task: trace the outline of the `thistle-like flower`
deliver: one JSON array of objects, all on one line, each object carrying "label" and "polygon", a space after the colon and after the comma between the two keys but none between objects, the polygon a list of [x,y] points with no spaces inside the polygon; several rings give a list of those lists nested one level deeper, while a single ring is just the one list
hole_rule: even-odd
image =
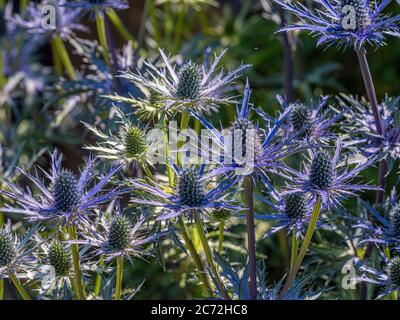
[{"label": "thistle-like flower", "polygon": [[[39,34],[48,35],[52,35],[56,34],[65,39],[75,36],[74,31],[86,32],[88,29],[78,22],[82,15],[82,9],[76,9],[66,7],[67,0],[61,0],[57,1],[53,0],[44,0],[38,4],[30,3],[25,11],[20,15],[16,16],[16,24],[31,34],[35,35]],[[52,6],[55,10],[55,22],[53,26],[51,24],[53,20],[44,21],[44,17],[43,12],[48,12],[43,8],[48,5]]]},{"label": "thistle-like flower", "polygon": [[339,100],[342,105],[351,104],[350,113],[345,115],[347,120],[344,128],[354,139],[361,138],[364,143],[362,145],[362,150],[368,155],[381,151],[389,155],[386,159],[390,162],[389,169],[393,167],[394,161],[400,157],[400,114],[399,110],[400,102],[400,97],[392,97],[386,96],[380,104],[378,109],[380,113],[380,117],[382,126],[382,134],[378,134],[375,124],[372,112],[368,102],[364,99],[359,99],[356,97],[343,94]]},{"label": "thistle-like flower", "polygon": [[228,189],[237,181],[230,179],[212,179],[204,172],[205,166],[203,165],[198,169],[190,167],[179,169],[175,166],[173,167],[177,176],[177,182],[175,187],[168,192],[164,191],[161,187],[154,184],[150,184],[137,180],[130,180],[131,185],[139,191],[144,191],[143,195],[149,194],[157,199],[145,199],[136,197],[131,200],[133,202],[163,208],[163,212],[157,217],[157,220],[170,219],[185,215],[189,217],[189,220],[193,220],[193,212],[197,211],[203,214],[207,214],[211,210],[223,208],[233,210],[241,210],[242,208],[233,204],[226,198],[229,194]]},{"label": "thistle-like flower", "polygon": [[363,190],[377,190],[379,188],[366,184],[351,184],[351,182],[360,172],[379,160],[380,156],[376,155],[366,159],[356,153],[344,156],[341,151],[343,146],[340,136],[336,144],[335,152],[333,156],[326,150],[320,149],[314,150],[310,150],[311,158],[307,160],[309,163],[304,173],[293,171],[294,175],[291,182],[292,185],[288,186],[288,190],[283,194],[301,193],[301,192],[310,194],[313,198],[317,196],[321,197],[323,204],[328,207],[334,207],[339,205],[342,200]]},{"label": "thistle-like flower", "polygon": [[342,46],[346,48],[350,46],[358,49],[367,44],[378,46],[384,45],[385,35],[399,36],[399,27],[400,15],[392,16],[384,15],[382,12],[390,2],[389,0],[377,1],[379,0],[314,0],[315,10],[313,11],[300,3],[295,4],[281,0],[274,0],[285,9],[291,12],[300,19],[300,22],[284,27],[281,31],[299,30],[301,31],[306,30],[311,34],[319,37],[317,45],[326,44],[329,46],[334,45]]},{"label": "thistle-like flower", "polygon": [[65,225],[75,224],[87,220],[90,214],[90,210],[107,201],[116,197],[122,192],[118,187],[112,190],[101,192],[104,187],[113,175],[120,170],[121,166],[117,166],[111,169],[105,176],[101,177],[99,182],[90,187],[90,185],[94,180],[94,174],[95,162],[93,158],[89,158],[87,163],[79,178],[72,172],[61,167],[62,158],[56,150],[51,156],[51,172],[48,173],[42,170],[50,183],[47,187],[38,177],[33,176],[22,169],[19,169],[22,175],[28,179],[39,189],[40,193],[38,196],[34,196],[30,190],[25,191],[13,183],[7,182],[10,191],[5,190],[0,192],[4,195],[14,200],[19,207],[9,207],[1,210],[7,212],[21,213],[31,222],[46,222]]},{"label": "thistle-like flower", "polygon": [[366,242],[389,246],[393,246],[398,249],[400,249],[400,200],[392,198],[386,199],[383,205],[377,208],[365,202],[363,204],[365,215],[364,217],[359,217],[357,223],[353,227],[362,229],[363,231],[359,244]]},{"label": "thistle-like flower", "polygon": [[[250,105],[250,87],[247,81],[241,106],[237,108],[237,116],[228,131],[228,136],[226,130],[221,132],[216,128],[202,116],[192,111],[191,114],[200,121],[203,126],[207,128],[216,139],[220,147],[213,159],[217,160],[218,168],[212,171],[216,174],[227,173],[233,173],[238,176],[243,176],[253,174],[267,176],[271,173],[278,174],[289,169],[283,162],[283,160],[293,154],[306,149],[306,145],[299,142],[295,139],[298,133],[283,135],[280,134],[280,129],[285,119],[290,113],[291,107],[286,108],[282,114],[276,119],[272,119],[260,109],[254,108]],[[261,129],[250,118],[250,112],[253,108],[263,119],[266,123],[265,128]]]},{"label": "thistle-like flower", "polygon": [[[131,104],[135,105],[139,103],[158,108],[159,106],[159,111],[177,112],[191,110],[197,110],[197,112],[203,112],[217,109],[219,105],[233,102],[233,97],[223,95],[231,85],[249,65],[243,65],[233,70],[226,73],[221,72],[215,74],[218,66],[226,50],[222,51],[221,55],[216,55],[214,60],[209,69],[199,65],[192,61],[188,61],[179,66],[172,66],[169,60],[160,48],[160,54],[165,67],[160,68],[150,62],[144,62],[147,69],[144,75],[139,69],[135,73],[127,72],[122,73],[122,77],[131,81],[146,93],[146,99],[139,99],[131,98]],[[114,96],[114,100],[123,100],[127,102],[127,98]],[[154,105],[154,98],[156,102]]]},{"label": "thistle-like flower", "polygon": [[[258,219],[272,222],[273,226],[268,230],[264,237],[268,237],[281,230],[286,230],[288,234],[295,230],[296,238],[303,237],[308,226],[314,204],[308,195],[303,193],[294,193],[282,196],[276,191],[266,178],[262,178],[268,190],[268,196],[257,197],[269,207],[268,212],[262,213],[255,216]],[[319,220],[317,223],[317,227],[325,228],[327,226]]]},{"label": "thistle-like flower", "polygon": [[134,258],[142,257],[149,254],[143,247],[146,244],[150,243],[163,234],[156,234],[150,235],[146,233],[144,226],[146,219],[144,216],[139,217],[135,223],[120,211],[118,204],[113,214],[109,215],[101,214],[99,218],[98,224],[94,225],[90,223],[86,223],[81,233],[82,240],[73,241],[82,244],[87,245],[93,249],[95,255],[100,255],[104,256],[107,262],[119,257],[125,258],[131,261]]},{"label": "thistle-like flower", "polygon": [[334,112],[328,105],[326,107],[329,96],[323,96],[316,105],[311,100],[310,104],[305,104],[301,102],[296,102],[289,104],[284,100],[284,98],[278,95],[276,98],[283,111],[287,108],[291,109],[290,114],[288,118],[289,120],[285,127],[286,134],[296,135],[296,139],[304,139],[312,142],[327,143],[336,136],[334,132],[330,131],[331,127],[343,116],[344,112]]},{"label": "thistle-like flower", "polygon": [[92,13],[99,12],[105,12],[109,9],[121,10],[128,9],[129,5],[127,1],[125,0],[80,0],[78,1],[68,2],[63,5],[65,6],[77,9],[81,9]]},{"label": "thistle-like flower", "polygon": [[127,163],[136,162],[142,166],[146,166],[150,158],[146,156],[148,150],[151,146],[152,142],[146,135],[145,129],[143,129],[133,124],[131,120],[120,110],[117,107],[115,113],[118,118],[119,119],[115,122],[120,125],[119,132],[118,134],[113,134],[110,130],[109,134],[106,134],[90,124],[84,123],[85,126],[100,139],[97,146],[87,146],[84,148],[97,152],[99,157],[106,159],[120,161]]},{"label": "thistle-like flower", "polygon": [[0,278],[7,278],[11,275],[17,277],[26,277],[30,278],[36,263],[36,259],[33,254],[33,252],[36,248],[35,243],[31,240],[37,229],[33,228],[27,231],[25,235],[21,238],[14,233],[11,229],[10,224],[7,224],[0,229]]},{"label": "thistle-like flower", "polygon": [[365,274],[361,276],[356,278],[356,280],[362,281],[374,284],[385,288],[376,296],[378,300],[379,299],[391,293],[392,292],[400,289],[400,257],[396,256],[390,259],[380,250],[378,252],[382,261],[384,262],[384,268],[377,268],[371,267],[364,265],[360,262],[358,264],[360,271]]}]

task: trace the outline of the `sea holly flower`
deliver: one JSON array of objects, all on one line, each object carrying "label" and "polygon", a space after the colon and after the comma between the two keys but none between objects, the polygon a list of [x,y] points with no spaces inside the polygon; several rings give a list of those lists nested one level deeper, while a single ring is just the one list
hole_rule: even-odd
[{"label": "sea holly flower", "polygon": [[39,263],[36,269],[35,278],[41,281],[41,285],[39,291],[39,295],[56,299],[72,300],[73,294],[72,285],[70,279],[72,276],[73,272],[71,256],[69,245],[63,243],[54,239],[49,241],[45,241],[38,237],[37,241],[41,242],[38,258]]},{"label": "sea holly flower", "polygon": [[81,232],[81,240],[72,241],[91,247],[93,249],[96,256],[104,256],[106,262],[110,261],[118,257],[125,258],[130,261],[134,258],[142,257],[150,254],[142,247],[163,235],[159,234],[148,235],[145,226],[147,221],[145,216],[139,216],[135,224],[129,217],[122,213],[118,204],[112,215],[101,214],[96,225],[87,222]]},{"label": "sea holly flower", "polygon": [[277,95],[276,98],[283,111],[287,108],[291,109],[287,123],[284,127],[285,127],[286,134],[297,134],[295,138],[301,140],[303,139],[312,142],[317,142],[326,144],[336,136],[334,132],[330,130],[343,115],[346,111],[337,112],[330,108],[327,104],[329,96],[323,96],[316,104],[311,101],[307,104],[298,101],[291,103],[287,103],[283,97]]},{"label": "sea holly flower", "polygon": [[333,156],[325,149],[310,150],[311,157],[307,159],[309,164],[306,167],[305,172],[299,172],[293,171],[292,183],[284,193],[285,194],[307,193],[314,198],[318,196],[321,197],[323,204],[328,207],[334,207],[339,205],[342,200],[363,190],[376,190],[381,189],[367,184],[352,184],[351,182],[359,173],[373,164],[381,157],[377,154],[366,159],[358,154],[346,155],[342,154],[342,150],[343,144],[340,136],[336,144],[335,152]]},{"label": "sea holly flower", "polygon": [[191,167],[187,167],[180,169],[175,166],[173,166],[175,172],[177,176],[177,181],[175,187],[167,192],[160,186],[142,181],[138,180],[130,180],[130,184],[139,191],[143,191],[143,197],[146,193],[157,199],[146,199],[136,197],[130,200],[135,203],[159,207],[164,209],[156,220],[170,219],[182,216],[187,216],[189,220],[193,220],[193,212],[196,211],[205,214],[211,210],[222,209],[239,210],[243,208],[233,204],[226,198],[229,194],[228,190],[235,182],[235,180],[218,178],[212,180],[204,171],[206,165],[201,165],[198,169]]},{"label": "sea holly flower", "polygon": [[85,11],[98,12],[105,12],[109,9],[121,10],[128,9],[129,5],[127,1],[125,0],[80,0],[78,1],[68,2],[63,5],[69,7],[76,9],[81,9]]},{"label": "sea holly flower", "polygon": [[[61,0],[57,1],[51,0],[45,0],[37,4],[29,3],[29,4],[25,11],[20,15],[16,15],[16,24],[21,28],[30,34],[36,35],[40,34],[45,35],[59,35],[61,38],[66,39],[71,38],[75,36],[75,31],[85,32],[89,29],[78,22],[82,15],[82,10],[69,8],[66,6],[67,0]],[[45,6],[52,6],[55,10],[55,17],[45,16],[43,12],[49,12],[44,10]],[[50,24],[54,22],[54,26]],[[50,10],[50,15],[53,13]],[[43,18],[49,19],[47,21]]]},{"label": "sea holly flower", "polygon": [[[314,205],[314,201],[307,194],[301,193],[294,193],[282,196],[275,190],[268,180],[264,178],[263,180],[267,188],[268,196],[258,196],[258,198],[267,205],[269,209],[265,212],[255,215],[256,218],[261,220],[273,222],[273,226],[267,231],[264,237],[269,237],[279,231],[286,230],[288,234],[294,231],[296,238],[303,237],[308,226]],[[327,226],[319,221],[317,223],[317,227],[325,227]]]},{"label": "sea holly flower", "polygon": [[0,279],[12,276],[19,278],[31,278],[33,273],[32,273],[36,263],[36,259],[33,253],[37,246],[32,239],[38,228],[32,228],[26,232],[26,233],[23,237],[19,237],[16,233],[12,231],[10,223],[8,223],[0,228]]},{"label": "sea holly flower", "polygon": [[84,123],[85,126],[100,139],[97,146],[87,146],[84,148],[97,152],[99,157],[102,158],[127,163],[136,162],[143,167],[146,167],[151,159],[147,156],[147,152],[151,146],[153,140],[147,136],[144,127],[143,129],[133,124],[131,120],[119,109],[115,107],[115,114],[118,119],[116,123],[120,125],[118,134],[114,134],[110,131],[108,134],[104,133],[90,124]]},{"label": "sea holly flower", "polygon": [[[146,73],[142,73],[139,69],[135,72],[126,72],[122,73],[122,77],[131,81],[140,88],[145,88],[141,91],[147,91],[146,99],[154,98],[164,105],[159,109],[161,112],[170,110],[180,112],[194,109],[200,112],[216,110],[219,105],[233,102],[233,97],[225,96],[225,89],[232,84],[249,65],[242,65],[235,69],[226,73],[221,71],[217,73],[218,66],[226,50],[223,50],[220,55],[215,55],[215,59],[208,69],[192,61],[187,61],[179,66],[172,66],[169,60],[162,50],[159,50],[164,66],[161,68],[150,62],[145,62]],[[155,106],[150,100],[146,101],[142,99],[140,102]],[[132,104],[135,105],[137,100],[132,98]]]},{"label": "sea holly flower", "polygon": [[384,298],[383,297],[391,293],[400,289],[400,256],[395,256],[392,258],[388,258],[383,252],[379,250],[379,255],[381,259],[385,266],[383,270],[379,268],[370,267],[359,262],[358,266],[361,272],[366,273],[363,275],[354,279],[356,280],[374,284],[383,287],[383,291],[382,289],[376,299]]},{"label": "sea holly flower", "polygon": [[295,3],[278,0],[274,0],[285,9],[291,12],[300,19],[300,22],[284,27],[281,31],[300,30],[310,31],[310,34],[318,37],[318,45],[325,44],[329,46],[334,45],[342,46],[346,48],[351,47],[358,49],[367,44],[378,46],[384,45],[386,35],[399,36],[399,27],[400,15],[390,16],[382,13],[391,0],[314,0],[315,10],[310,9],[298,2]]},{"label": "sea holly flower", "polygon": [[343,127],[355,139],[363,139],[364,144],[362,146],[363,151],[368,155],[370,155],[380,151],[388,155],[387,159],[389,163],[389,169],[393,169],[394,161],[400,157],[400,115],[399,111],[400,97],[392,97],[386,96],[381,102],[378,109],[380,113],[380,117],[382,126],[382,132],[380,135],[377,131],[374,120],[374,116],[367,101],[350,95],[343,95],[338,99],[341,105],[351,104],[350,112],[344,116],[348,119]]},{"label": "sea holly flower", "polygon": [[[213,160],[217,160],[218,168],[212,171],[216,174],[229,173],[242,177],[250,174],[262,175],[266,177],[271,173],[278,174],[284,171],[290,170],[290,168],[284,164],[283,159],[307,148],[305,144],[300,143],[295,139],[298,133],[283,135],[280,134],[280,129],[285,119],[291,111],[291,107],[286,108],[283,112],[277,119],[273,119],[257,108],[253,108],[250,103],[250,87],[248,82],[247,82],[241,107],[237,107],[237,117],[228,130],[229,134],[225,131],[219,132],[207,119],[191,110],[191,114],[200,121],[202,125],[208,129],[218,144],[217,154],[213,154]],[[253,109],[260,115],[266,123],[262,129],[257,126],[250,118],[250,111]]]},{"label": "sea holly flower", "polygon": [[53,224],[69,225],[76,224],[89,219],[91,209],[97,208],[101,204],[110,200],[118,196],[122,191],[117,187],[109,191],[102,191],[113,175],[119,171],[122,166],[117,166],[110,169],[111,170],[101,177],[99,182],[95,183],[94,178],[95,159],[91,158],[87,161],[86,165],[79,177],[67,169],[63,169],[61,165],[62,157],[56,150],[51,156],[51,171],[49,172],[42,170],[49,184],[43,183],[39,178],[19,169],[22,175],[32,182],[41,193],[35,197],[29,189],[25,190],[10,182],[7,183],[10,191],[5,190],[1,191],[2,194],[14,200],[19,207],[9,207],[1,210],[7,212],[21,213],[31,222],[37,223],[46,222]]},{"label": "sea holly flower", "polygon": [[357,222],[359,222],[352,227],[363,229],[363,233],[359,243],[369,242],[389,246],[394,246],[400,249],[400,201],[396,198],[394,202],[392,198],[388,198],[381,206],[377,208],[367,203],[363,203],[364,211],[367,215],[367,216],[359,218]]}]

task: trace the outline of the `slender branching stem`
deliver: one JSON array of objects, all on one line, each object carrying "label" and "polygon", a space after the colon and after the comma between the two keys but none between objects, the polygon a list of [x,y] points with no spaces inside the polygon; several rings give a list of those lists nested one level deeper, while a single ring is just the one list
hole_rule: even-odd
[{"label": "slender branching stem", "polygon": [[292,285],[299,270],[301,266],[303,260],[312,238],[316,225],[320,213],[321,205],[321,198],[318,196],[315,204],[313,209],[309,224],[307,229],[306,234],[299,252],[293,267],[290,271],[285,284],[281,292],[280,291],[279,299],[284,299],[285,295]]},{"label": "slender branching stem", "polygon": [[217,270],[208,242],[205,232],[203,222],[200,216],[197,211],[196,220],[196,228],[199,235],[203,247],[207,262],[210,268],[214,278],[219,291],[224,299],[229,300],[230,298],[221,279],[218,271]]},{"label": "slender branching stem", "polygon": [[117,265],[116,272],[116,278],[115,295],[114,299],[116,300],[120,300],[121,298],[122,287],[123,275],[123,271],[124,261],[123,257],[119,256],[118,256],[116,260]]},{"label": "slender branching stem", "polygon": [[24,288],[17,277],[13,274],[9,274],[11,275],[9,276],[11,281],[20,295],[23,299],[24,300],[31,300],[29,295]]},{"label": "slender branching stem", "polygon": [[[74,243],[72,244],[71,245],[71,249],[73,265],[74,273],[75,295],[76,299],[80,300],[84,300],[86,298],[85,297],[82,280],[82,275],[80,263],[79,247],[78,244]],[[71,240],[77,240],[77,234],[75,226],[70,226],[68,229],[69,235]]]},{"label": "slender branching stem", "polygon": [[257,282],[256,259],[256,245],[255,234],[254,211],[253,186],[253,180],[251,176],[247,175],[244,179],[244,188],[247,210],[247,216],[246,214],[247,222],[247,236],[248,244],[249,266],[250,290],[250,299],[255,300],[257,299]]}]

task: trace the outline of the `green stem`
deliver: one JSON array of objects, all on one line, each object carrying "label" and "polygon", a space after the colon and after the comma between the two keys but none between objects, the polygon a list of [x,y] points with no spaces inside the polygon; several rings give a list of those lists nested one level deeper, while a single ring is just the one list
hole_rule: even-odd
[{"label": "green stem", "polygon": [[299,245],[298,240],[296,236],[296,228],[294,228],[292,232],[292,239],[291,254],[290,265],[290,269],[291,271],[294,267],[294,264],[297,258],[298,246]]},{"label": "green stem", "polygon": [[141,166],[147,177],[154,181],[155,181],[155,179],[147,164],[142,164],[142,166]]},{"label": "green stem", "polygon": [[57,51],[61,61],[68,75],[72,80],[76,80],[77,77],[73,66],[65,46],[60,36],[56,34],[53,38],[54,45]]},{"label": "green stem", "polygon": [[3,51],[0,47],[0,89],[2,89],[6,83],[7,81],[7,80],[4,73],[4,67],[3,62],[4,64],[3,57]]},{"label": "green stem", "polygon": [[[101,287],[101,274],[99,273],[97,273],[95,281],[94,295],[97,296],[99,296]],[[104,264],[104,257],[105,256],[101,255],[99,261],[99,267],[102,268],[103,268]]]},{"label": "green stem", "polygon": [[178,15],[176,24],[175,28],[174,39],[174,48],[175,52],[178,52],[179,49],[182,32],[183,26],[184,26],[185,12],[186,10],[184,2],[182,2],[180,8]]},{"label": "green stem", "polygon": [[[74,274],[75,292],[76,290],[75,295],[76,299],[80,300],[84,300],[85,298],[83,287],[81,270],[80,263],[79,249],[78,244],[71,244],[71,249],[73,264],[74,271],[75,275]],[[71,240],[77,240],[77,234],[75,226],[72,226],[68,228],[69,235]]]},{"label": "green stem", "polygon": [[2,277],[0,280],[0,300],[3,300],[4,298],[4,280]]},{"label": "green stem", "polygon": [[63,71],[63,68],[62,63],[60,59],[60,57],[57,51],[57,48],[55,44],[55,41],[51,41],[50,44],[51,46],[53,63],[55,68],[55,71],[57,76],[61,76]]},{"label": "green stem", "polygon": [[295,263],[293,269],[290,270],[288,277],[284,286],[279,296],[279,299],[283,299],[283,298],[293,283],[297,273],[299,270],[308,248],[313,234],[315,229],[318,218],[320,213],[321,205],[321,198],[317,195],[317,199],[313,209],[309,224],[307,229],[306,234]]},{"label": "green stem", "polygon": [[117,256],[117,264],[116,277],[115,296],[115,300],[120,300],[121,298],[122,285],[123,275],[123,269],[124,261],[123,257],[119,256],[118,258]]},{"label": "green stem", "polygon": [[179,220],[179,224],[181,228],[181,234],[183,238],[195,265],[203,282],[203,284],[206,288],[211,297],[212,295],[213,297],[213,291],[206,272],[200,257],[195,248],[193,243],[191,239],[185,223],[182,217]]},{"label": "green stem", "polygon": [[97,12],[95,21],[96,23],[97,32],[100,44],[102,46],[103,50],[103,56],[105,60],[107,66],[110,71],[112,68],[109,53],[110,52],[108,44],[106,32],[105,27],[104,15],[102,13],[98,13]]},{"label": "green stem", "polygon": [[106,13],[109,18],[111,22],[118,31],[121,34],[125,41],[131,41],[134,49],[138,47],[138,43],[134,37],[125,26],[122,22],[118,15],[113,9],[109,9]]},{"label": "green stem", "polygon": [[225,223],[226,222],[222,221],[219,223],[219,227],[218,248],[218,252],[221,256],[223,247],[224,233],[224,229]]},{"label": "green stem", "polygon": [[203,223],[201,217],[200,217],[197,212],[196,221],[196,228],[199,235],[205,253],[206,259],[215,279],[218,288],[220,292],[224,299],[229,300],[230,298],[223,284],[219,274],[216,268],[212,254],[207,239],[205,232]]},{"label": "green stem", "polygon": [[20,282],[13,273],[9,277],[12,282],[20,295],[23,299],[24,300],[31,300],[28,294]]}]

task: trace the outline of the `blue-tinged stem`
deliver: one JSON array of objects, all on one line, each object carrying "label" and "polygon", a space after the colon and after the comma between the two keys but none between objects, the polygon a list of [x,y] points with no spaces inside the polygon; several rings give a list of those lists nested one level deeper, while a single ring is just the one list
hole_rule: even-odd
[{"label": "blue-tinged stem", "polygon": [[[382,121],[380,117],[379,108],[374,85],[371,74],[366,55],[366,51],[364,47],[356,49],[356,51],[365,87],[367,94],[372,110],[375,124],[377,132],[381,136],[383,133]],[[384,159],[379,162],[377,184],[378,187],[384,188],[386,183],[387,165],[386,161]],[[379,204],[383,203],[384,199],[384,190],[377,190],[376,193],[375,203]],[[364,261],[368,260],[372,252],[374,247],[372,243],[368,243],[364,256]],[[366,296],[366,283],[362,283],[360,288],[360,295],[363,300]]]},{"label": "blue-tinged stem", "polygon": [[246,201],[247,211],[247,216],[246,214],[247,222],[247,236],[248,244],[249,266],[249,274],[250,282],[249,280],[250,294],[250,300],[257,300],[257,282],[256,259],[256,245],[255,234],[254,211],[253,186],[253,180],[251,176],[247,175],[244,179],[244,189]]}]

